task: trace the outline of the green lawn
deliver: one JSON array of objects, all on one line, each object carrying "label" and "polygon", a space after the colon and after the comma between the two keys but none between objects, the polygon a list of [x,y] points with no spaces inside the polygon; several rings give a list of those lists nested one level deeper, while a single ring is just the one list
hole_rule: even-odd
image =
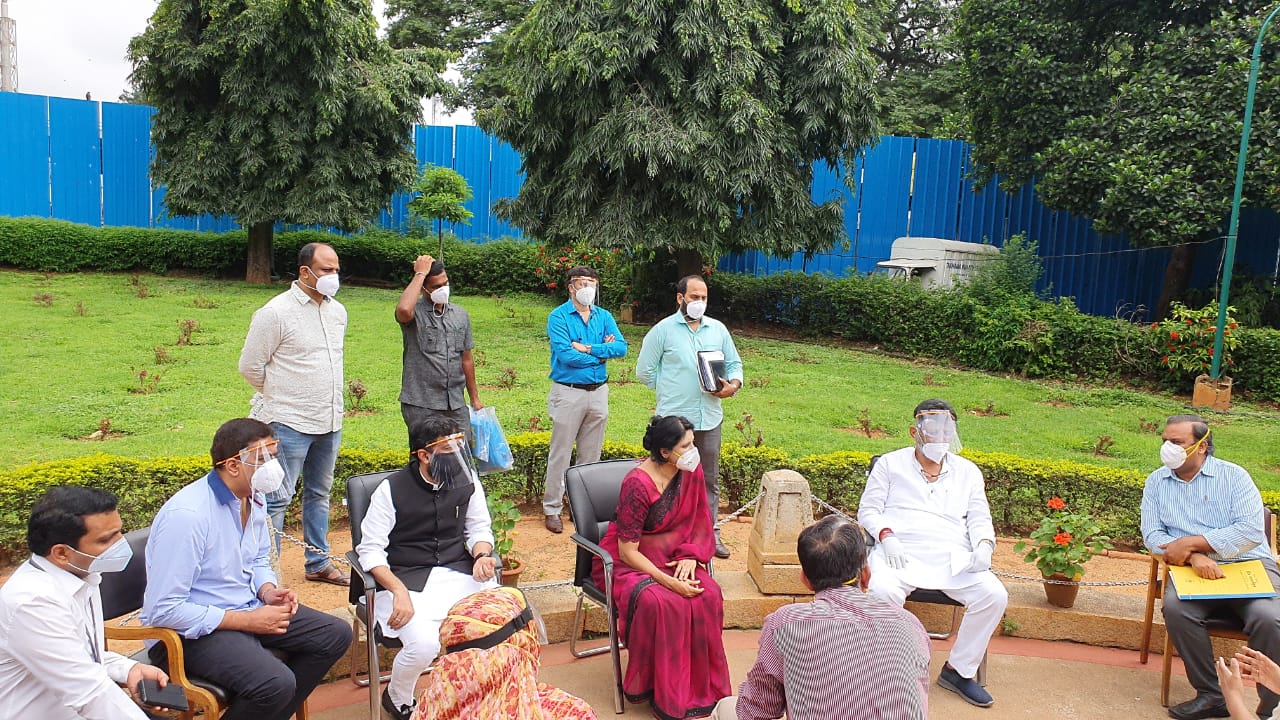
[{"label": "green lawn", "polygon": [[[284,286],[261,288],[233,282],[142,275],[147,297],[141,297],[130,275],[94,274],[53,275],[2,270],[0,274],[0,399],[5,421],[0,427],[0,467],[101,452],[141,457],[206,454],[213,431],[223,420],[246,413],[251,392],[235,369],[251,313]],[[742,437],[732,426],[747,412],[766,443],[797,455],[846,449],[884,451],[906,444],[911,409],[921,398],[943,396],[961,411],[960,432],[968,448],[1046,459],[1064,459],[1144,471],[1158,464],[1158,423],[1167,415],[1182,411],[1185,397],[1170,398],[1118,388],[1057,386],[921,364],[843,348],[739,337],[748,383],[739,397],[726,402],[726,440]],[[545,318],[554,301],[539,296],[456,298],[472,315],[483,401],[494,406],[509,433],[528,428],[532,417],[546,423],[547,361]],[[348,417],[343,442],[352,447],[399,448],[406,440],[398,408],[401,338],[392,314],[398,291],[346,286],[339,297],[349,310],[345,376],[362,380],[369,390],[364,403],[377,412]],[[1237,401],[1233,414],[1213,416],[1220,455],[1248,468],[1263,488],[1280,490],[1280,414]],[[653,393],[634,381],[634,361],[646,327],[622,326],[632,350],[626,360],[612,363],[610,439],[637,442],[653,405]],[[164,371],[155,393],[132,393],[140,385],[133,368]],[[85,440],[106,416],[120,437],[103,441]],[[199,323],[190,346],[176,346],[183,320]],[[155,347],[162,345],[175,362],[157,367]],[[1103,457],[1094,454],[1101,435],[1114,441]],[[864,411],[874,438],[861,433],[859,418]],[[512,387],[501,385],[514,371]]]}]

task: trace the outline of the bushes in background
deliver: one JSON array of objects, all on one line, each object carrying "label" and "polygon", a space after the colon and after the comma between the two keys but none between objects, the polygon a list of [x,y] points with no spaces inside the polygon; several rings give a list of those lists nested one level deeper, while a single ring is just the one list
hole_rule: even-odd
[{"label": "bushes in background", "polygon": [[[1023,535],[1039,524],[1049,497],[1060,496],[1076,509],[1093,513],[1109,536],[1121,543],[1140,547],[1140,504],[1145,474],[1062,461],[1029,460],[1004,453],[964,452],[983,470],[995,526],[1001,534]],[[126,530],[148,526],[162,504],[181,487],[209,472],[209,458],[200,456],[141,460],[94,454],[83,458],[39,463],[0,473],[0,553],[15,558],[25,555],[26,520],[31,507],[49,486],[64,484],[87,485],[112,491],[120,497],[120,510]],[[734,510],[758,494],[762,475],[771,469],[793,469],[807,478],[813,495],[854,516],[872,454],[852,450],[792,458],[779,449],[728,444],[723,447],[720,468],[721,499]],[[542,497],[549,433],[523,433],[508,437],[516,461],[512,471],[487,476],[484,481],[487,492],[538,506]],[[408,461],[404,450],[342,449],[335,472],[332,511],[336,517],[346,517],[346,507],[338,499],[344,497],[347,478],[364,473],[396,468]],[[605,442],[603,459],[641,457],[646,454],[640,446],[628,443]],[[1280,492],[1262,492],[1264,503],[1274,511],[1280,511]]]}]

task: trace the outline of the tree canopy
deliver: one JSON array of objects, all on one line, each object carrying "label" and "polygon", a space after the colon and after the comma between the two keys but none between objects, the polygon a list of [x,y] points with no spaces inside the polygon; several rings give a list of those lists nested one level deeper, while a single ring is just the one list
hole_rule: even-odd
[{"label": "tree canopy", "polygon": [[570,3],[538,3],[512,32],[494,75],[503,91],[476,114],[479,124],[521,152],[526,179],[517,198],[499,209],[534,236],[559,241],[587,240],[612,247],[669,247],[684,251],[682,272],[718,250],[756,248],[775,254],[830,249],[842,232],[842,207],[835,198],[810,199],[812,164],[819,159],[852,167],[855,155],[878,135],[874,56],[869,52],[883,21],[877,8],[830,0],[802,3],[762,0],[704,0],[633,3],[582,0]]},{"label": "tree canopy", "polygon": [[355,229],[387,205],[392,192],[414,180],[417,165],[410,147],[411,128],[421,115],[421,98],[439,92],[446,55],[440,51],[396,50],[377,38],[377,24],[367,0],[161,0],[145,31],[131,41],[128,54],[135,67],[131,79],[139,93],[157,106],[151,133],[156,150],[152,177],[167,188],[165,204],[171,214],[227,213],[250,230],[248,281],[269,281],[271,228],[275,221]]},{"label": "tree canopy", "polygon": [[883,109],[881,119],[885,133],[904,136],[957,137],[964,129],[962,65],[954,32],[959,0],[893,0],[885,17],[880,44],[873,48],[881,64],[877,89]]},{"label": "tree canopy", "polygon": [[[1049,206],[1094,218],[1099,231],[1125,233],[1136,246],[1175,245],[1157,315],[1186,287],[1196,242],[1218,237],[1230,207],[1251,48],[1269,3],[1244,0],[1097,3],[1036,0],[965,0],[956,33],[965,52],[967,100],[972,118],[971,138],[981,180],[989,180],[997,173],[1010,188],[1036,177],[1039,195]],[[1245,187],[1245,203],[1280,209],[1280,74],[1276,59],[1280,37],[1265,45]]]}]

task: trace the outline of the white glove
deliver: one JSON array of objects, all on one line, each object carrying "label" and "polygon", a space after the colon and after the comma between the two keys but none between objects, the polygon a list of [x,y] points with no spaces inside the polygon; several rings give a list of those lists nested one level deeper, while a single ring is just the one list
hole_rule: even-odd
[{"label": "white glove", "polygon": [[976,548],[972,553],[970,562],[966,569],[966,572],[982,572],[990,569],[992,564],[992,557],[994,549],[993,545],[987,541],[983,541],[978,544]]},{"label": "white glove", "polygon": [[901,542],[897,537],[891,534],[880,540],[886,562],[890,568],[897,569],[903,569],[907,564],[908,560]]}]

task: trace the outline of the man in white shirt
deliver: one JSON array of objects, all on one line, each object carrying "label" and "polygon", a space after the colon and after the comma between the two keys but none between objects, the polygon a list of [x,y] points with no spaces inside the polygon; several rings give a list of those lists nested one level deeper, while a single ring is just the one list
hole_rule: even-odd
[{"label": "man in white shirt", "polygon": [[454,603],[472,593],[495,586],[496,559],[491,556],[494,539],[483,489],[473,469],[465,436],[449,417],[429,416],[410,427],[412,459],[407,466],[389,476],[375,490],[361,528],[361,540],[356,549],[362,568],[371,573],[381,588],[375,597],[375,618],[386,636],[399,638],[404,645],[394,660],[391,679],[382,697],[382,706],[393,720],[407,720],[412,713],[416,679],[434,661],[440,650],[440,626]]},{"label": "man in white shirt", "polygon": [[[349,577],[328,561],[329,496],[340,443],[343,414],[343,357],[347,312],[334,298],[339,288],[339,258],[331,246],[310,242],[299,251],[299,278],[287,289],[254,313],[239,362],[239,372],[255,390],[250,417],[268,423],[279,442],[279,460],[286,473],[281,488],[267,497],[267,510],[275,530],[283,530],[285,512],[294,497],[300,471],[303,479],[302,513],[305,566],[306,580],[349,586]],[[278,536],[274,547],[279,551]]]},{"label": "man in white shirt", "polygon": [[859,505],[858,520],[878,543],[870,555],[871,576],[870,591],[900,605],[917,588],[940,590],[966,607],[949,659],[938,678],[939,685],[960,695],[967,703],[988,708],[994,699],[974,678],[991,636],[999,624],[1009,599],[1005,587],[990,571],[995,535],[981,471],[970,461],[958,455],[960,447],[955,412],[947,402],[936,399],[920,402],[913,414],[915,421],[909,432],[916,444],[882,455],[871,470]]},{"label": "man in white shirt", "polygon": [[[160,668],[138,663],[105,649],[99,573],[123,570],[132,554],[123,534],[115,495],[90,487],[59,486],[50,488],[36,504],[28,521],[27,543],[32,555],[0,589],[0,718],[38,718],[42,720],[110,719],[145,720],[148,716],[130,697],[142,678],[154,679],[163,687],[169,678]],[[129,693],[118,687],[126,684]]]}]

